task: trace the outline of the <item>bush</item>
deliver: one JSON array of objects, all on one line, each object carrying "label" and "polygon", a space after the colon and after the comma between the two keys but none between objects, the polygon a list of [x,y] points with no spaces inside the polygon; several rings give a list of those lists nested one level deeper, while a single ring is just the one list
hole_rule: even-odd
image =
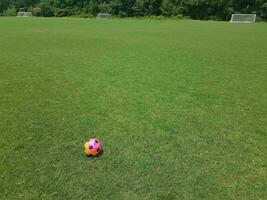
[{"label": "bush", "polygon": [[185,17],[181,14],[179,14],[172,17],[174,19],[183,19]]},{"label": "bush", "polygon": [[78,16],[82,14],[80,9],[77,7],[72,8],[68,9],[68,15],[71,16]]},{"label": "bush", "polygon": [[221,20],[219,16],[213,15],[211,16],[209,16],[208,19],[211,20],[216,21],[220,21]]},{"label": "bush", "polygon": [[33,15],[36,16],[41,16],[42,12],[41,14],[41,8],[37,7],[34,7],[32,10]]},{"label": "bush", "polygon": [[4,16],[16,16],[17,13],[15,8],[16,7],[12,6],[8,8],[6,8],[8,9],[4,11]]},{"label": "bush", "polygon": [[41,2],[40,5],[41,11],[41,15],[45,17],[49,17],[54,16],[54,14],[52,10],[51,5],[50,6],[49,2]]},{"label": "bush", "polygon": [[264,20],[261,16],[257,15],[256,18],[256,22],[263,22]]},{"label": "bush", "polygon": [[161,15],[157,16],[152,15],[154,16],[149,16],[148,18],[156,20],[164,20],[167,18]]},{"label": "bush", "polygon": [[85,18],[93,18],[94,16],[92,14],[88,13],[84,13],[80,15],[80,17]]},{"label": "bush", "polygon": [[267,2],[263,4],[261,8],[261,12],[262,16],[263,19],[267,20]]},{"label": "bush", "polygon": [[119,12],[119,17],[123,17],[121,18],[127,17],[127,13],[122,11]]},{"label": "bush", "polygon": [[70,15],[69,14],[68,10],[67,9],[55,8],[54,11],[54,15],[57,17],[62,17]]},{"label": "bush", "polygon": [[111,13],[112,11],[112,9],[111,4],[105,3],[105,2],[98,5],[99,12],[106,13]]}]

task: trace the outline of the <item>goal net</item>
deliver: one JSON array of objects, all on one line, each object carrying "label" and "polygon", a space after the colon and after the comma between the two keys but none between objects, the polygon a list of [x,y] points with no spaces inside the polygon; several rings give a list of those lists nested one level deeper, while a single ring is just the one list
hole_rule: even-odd
[{"label": "goal net", "polygon": [[98,19],[110,19],[111,17],[111,15],[107,13],[98,13],[97,16]]},{"label": "goal net", "polygon": [[20,17],[31,17],[32,15],[32,13],[31,12],[27,12],[21,11],[17,13],[17,16]]},{"label": "goal net", "polygon": [[254,23],[256,20],[256,14],[232,14],[230,22],[237,23]]}]

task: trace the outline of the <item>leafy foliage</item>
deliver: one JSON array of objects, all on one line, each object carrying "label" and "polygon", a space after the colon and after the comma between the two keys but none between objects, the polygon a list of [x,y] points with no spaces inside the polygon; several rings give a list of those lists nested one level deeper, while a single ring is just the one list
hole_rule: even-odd
[{"label": "leafy foliage", "polygon": [[229,20],[231,13],[256,13],[260,17],[267,20],[267,0],[0,0],[0,13],[2,13],[11,6],[15,6],[16,10],[23,8],[27,10],[31,8],[37,7],[42,10],[37,15],[46,16],[66,16],[77,15],[90,16],[95,15],[99,12],[106,12],[123,17],[138,16],[164,16],[168,17],[173,16],[187,16],[194,19],[210,19]]},{"label": "leafy foliage", "polygon": [[4,16],[16,16],[16,10],[14,6],[11,6],[4,11]]}]

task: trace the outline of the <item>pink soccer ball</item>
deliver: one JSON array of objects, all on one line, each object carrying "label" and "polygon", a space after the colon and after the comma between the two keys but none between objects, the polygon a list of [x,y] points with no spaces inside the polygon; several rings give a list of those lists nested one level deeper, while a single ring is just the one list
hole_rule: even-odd
[{"label": "pink soccer ball", "polygon": [[84,148],[84,153],[89,156],[95,156],[100,152],[102,148],[100,140],[96,138],[93,138],[89,139],[86,143],[85,141]]}]

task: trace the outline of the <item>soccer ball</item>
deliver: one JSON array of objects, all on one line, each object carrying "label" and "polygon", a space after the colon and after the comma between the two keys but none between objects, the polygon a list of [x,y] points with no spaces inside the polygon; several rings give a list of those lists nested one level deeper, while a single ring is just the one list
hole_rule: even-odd
[{"label": "soccer ball", "polygon": [[86,143],[85,141],[84,148],[84,153],[89,156],[95,156],[100,152],[102,147],[101,148],[101,143],[99,139],[93,138],[89,139]]}]

